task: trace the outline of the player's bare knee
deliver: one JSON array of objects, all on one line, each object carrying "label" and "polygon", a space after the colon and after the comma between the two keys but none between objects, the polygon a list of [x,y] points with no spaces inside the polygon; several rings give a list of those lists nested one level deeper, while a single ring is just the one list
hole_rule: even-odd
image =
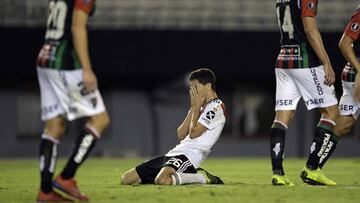
[{"label": "player's bare knee", "polygon": [[172,179],[170,177],[164,176],[157,176],[155,180],[155,184],[158,185],[171,185],[172,183]]},{"label": "player's bare knee", "polygon": [[350,124],[344,124],[342,125],[338,125],[336,126],[334,131],[335,133],[338,137],[342,137],[343,136],[351,131],[352,125]]},{"label": "player's bare knee", "polygon": [[48,135],[53,137],[57,139],[58,139],[64,134],[65,130],[65,120],[62,118],[56,118],[54,119],[53,119],[46,121],[45,126],[44,132]]},{"label": "player's bare knee", "polygon": [[91,117],[89,121],[92,126],[96,128],[100,131],[101,131],[105,130],[108,126],[110,122],[110,118],[107,112],[104,112],[97,115]]},{"label": "player's bare knee", "polygon": [[96,129],[99,134],[101,135],[103,132],[108,126],[110,122],[110,118],[107,112],[103,112],[103,113],[98,114],[91,117],[89,119],[87,124],[88,124],[92,127]]},{"label": "player's bare knee", "polygon": [[120,180],[120,184],[123,185],[129,185],[133,184],[130,180],[129,175],[126,173],[122,175]]},{"label": "player's bare knee", "polygon": [[288,111],[277,111],[276,113],[276,117],[275,119],[280,121],[287,125],[289,124],[291,120],[295,117],[295,111],[290,110]]},{"label": "player's bare knee", "polygon": [[331,120],[336,121],[336,120],[339,116],[340,113],[338,107],[335,105],[327,108],[325,108],[320,110],[321,113],[323,117]]},{"label": "player's bare knee", "polygon": [[108,113],[106,112],[104,112],[101,116],[101,122],[103,126],[103,128],[107,128],[109,126],[110,122],[110,117]]}]

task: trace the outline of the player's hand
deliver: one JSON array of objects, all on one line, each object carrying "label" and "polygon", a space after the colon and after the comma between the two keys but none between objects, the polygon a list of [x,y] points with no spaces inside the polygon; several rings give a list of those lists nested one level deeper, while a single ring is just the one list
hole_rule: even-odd
[{"label": "player's hand", "polygon": [[324,83],[325,85],[330,86],[334,84],[335,80],[335,74],[331,65],[332,64],[324,64],[325,79]]},{"label": "player's hand", "polygon": [[194,85],[190,86],[189,95],[190,95],[190,99],[191,107],[194,107],[195,105],[195,101],[194,90],[194,86],[192,86]]},{"label": "player's hand", "polygon": [[204,104],[205,96],[205,95],[201,88],[197,86],[194,86],[193,88],[194,100],[195,98],[194,104],[195,102],[194,106],[196,107],[200,107]]},{"label": "player's hand", "polygon": [[83,76],[84,86],[86,90],[86,91],[91,92],[97,89],[98,85],[97,83],[97,79],[96,76],[92,70],[84,70],[83,72]]}]

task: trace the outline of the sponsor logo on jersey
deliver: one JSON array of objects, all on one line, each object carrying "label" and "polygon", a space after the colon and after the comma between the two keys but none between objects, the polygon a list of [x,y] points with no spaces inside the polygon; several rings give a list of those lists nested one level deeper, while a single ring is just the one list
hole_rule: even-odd
[{"label": "sponsor logo on jersey", "polygon": [[91,2],[93,0],[83,0],[84,3],[87,4]]},{"label": "sponsor logo on jersey", "polygon": [[300,49],[299,45],[282,45],[281,48],[280,52],[278,56],[278,60],[290,60],[299,61],[303,60],[303,57],[300,56]]},{"label": "sponsor logo on jersey", "polygon": [[206,113],[206,118],[210,120],[214,119],[215,117],[215,112],[211,110]]},{"label": "sponsor logo on jersey", "polygon": [[202,117],[201,119],[208,125],[210,125],[211,121],[206,118]]},{"label": "sponsor logo on jersey", "polygon": [[359,30],[360,26],[358,23],[354,23],[351,25],[351,29],[353,32],[357,32]]},{"label": "sponsor logo on jersey", "polygon": [[310,71],[312,74],[313,80],[316,86],[317,92],[318,90],[318,95],[322,95],[324,94],[323,90],[321,86],[321,84],[316,73],[316,69],[315,68],[311,68]]}]

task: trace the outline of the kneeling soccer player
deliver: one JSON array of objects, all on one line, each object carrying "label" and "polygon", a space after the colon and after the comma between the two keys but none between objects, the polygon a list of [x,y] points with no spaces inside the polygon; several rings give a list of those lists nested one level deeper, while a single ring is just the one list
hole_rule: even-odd
[{"label": "kneeling soccer player", "polygon": [[180,126],[177,131],[178,137],[181,141],[176,147],[164,155],[145,162],[128,171],[121,176],[121,185],[140,184],[176,185],[187,184],[223,184],[223,182],[219,177],[212,175],[203,169],[199,168],[201,162],[205,159],[220,136],[225,123],[225,119],[226,111],[223,102],[217,96],[215,89],[215,75],[210,69],[199,69],[192,72],[189,77],[191,106],[186,117]]}]

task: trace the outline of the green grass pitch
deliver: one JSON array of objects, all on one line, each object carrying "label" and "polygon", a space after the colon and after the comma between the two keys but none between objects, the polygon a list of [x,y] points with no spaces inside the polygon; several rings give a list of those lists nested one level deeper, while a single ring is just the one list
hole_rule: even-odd
[{"label": "green grass pitch", "polygon": [[[302,159],[286,159],[284,164],[287,174],[291,180],[297,185],[293,187],[275,187],[270,184],[271,171],[270,160],[265,158],[242,159],[210,159],[205,161],[202,166],[211,172],[223,178],[225,185],[218,186],[210,185],[166,186],[143,185],[129,186],[120,186],[119,181],[120,175],[125,171],[143,160],[139,159],[89,159],[78,172],[77,177],[79,186],[83,192],[89,196],[92,202],[100,203],[105,202],[143,202],[149,203],[153,202],[186,203],[210,203],[217,202],[221,203],[234,202],[297,202],[301,203],[310,202],[316,203],[323,202],[329,203],[334,202],[339,203],[360,202],[360,159],[336,159],[330,160],[325,170],[326,175],[338,183],[336,187],[304,186],[299,177],[299,173],[306,161]],[[39,188],[38,159],[20,159],[6,160],[2,159],[0,163],[0,203],[21,202],[34,202]],[[64,160],[60,160],[57,167],[58,172],[64,164]]]}]

